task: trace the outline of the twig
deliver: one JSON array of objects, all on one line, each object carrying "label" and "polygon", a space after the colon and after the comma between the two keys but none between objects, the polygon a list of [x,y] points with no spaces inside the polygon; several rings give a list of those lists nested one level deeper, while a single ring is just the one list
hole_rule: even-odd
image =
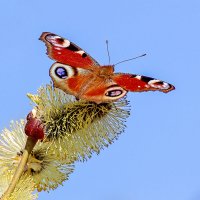
[{"label": "twig", "polygon": [[14,190],[20,178],[24,171],[25,166],[29,157],[29,156],[31,153],[38,140],[35,139],[31,137],[28,137],[27,140],[24,151],[23,150],[23,154],[20,162],[16,170],[14,175],[8,188],[3,195],[0,200],[8,200],[8,198],[9,198],[11,194]]}]

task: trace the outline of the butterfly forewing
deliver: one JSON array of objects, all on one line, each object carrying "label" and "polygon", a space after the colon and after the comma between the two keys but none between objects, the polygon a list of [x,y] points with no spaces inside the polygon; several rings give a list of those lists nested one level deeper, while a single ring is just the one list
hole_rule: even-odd
[{"label": "butterfly forewing", "polygon": [[123,88],[128,91],[136,92],[151,91],[161,91],[165,93],[175,89],[176,88],[172,85],[166,82],[156,79],[150,77],[137,75],[131,74],[126,74],[120,73],[118,74],[114,74],[113,79],[117,84]]},{"label": "butterfly forewing", "polygon": [[47,54],[50,58],[59,62],[65,64],[75,67],[83,68],[87,69],[91,69],[92,67],[99,66],[98,62],[92,58],[92,57],[79,47],[73,43],[68,40],[57,35],[52,33],[47,32],[43,32],[39,39],[46,43],[47,49]]}]

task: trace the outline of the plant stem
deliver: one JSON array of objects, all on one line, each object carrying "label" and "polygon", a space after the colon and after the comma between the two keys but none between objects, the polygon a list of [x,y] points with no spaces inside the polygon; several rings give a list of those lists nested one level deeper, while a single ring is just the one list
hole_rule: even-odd
[{"label": "plant stem", "polygon": [[3,195],[0,200],[8,200],[9,197],[14,190],[21,176],[24,171],[24,168],[27,162],[28,158],[37,142],[37,140],[33,138],[29,137],[28,136],[27,140],[23,153],[22,157],[18,166],[12,179],[10,184],[8,188]]}]

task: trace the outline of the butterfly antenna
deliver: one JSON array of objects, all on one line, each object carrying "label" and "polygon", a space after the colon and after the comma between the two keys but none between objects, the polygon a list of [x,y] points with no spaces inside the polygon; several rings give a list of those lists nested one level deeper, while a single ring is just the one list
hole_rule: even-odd
[{"label": "butterfly antenna", "polygon": [[142,55],[128,59],[124,60],[119,62],[114,65],[115,66],[124,62],[125,62],[136,59],[141,57],[146,56],[146,54],[142,54]]},{"label": "butterfly antenna", "polygon": [[110,65],[110,56],[109,49],[108,40],[106,40],[106,44],[108,57],[109,63]]}]

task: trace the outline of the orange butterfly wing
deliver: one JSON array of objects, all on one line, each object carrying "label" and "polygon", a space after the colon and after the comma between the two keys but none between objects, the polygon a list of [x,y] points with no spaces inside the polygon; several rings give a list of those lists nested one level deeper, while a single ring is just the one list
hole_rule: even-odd
[{"label": "orange butterfly wing", "polygon": [[92,67],[99,66],[98,62],[95,60],[88,54],[79,47],[73,43],[68,40],[61,37],[55,34],[47,32],[43,32],[41,36],[40,35],[40,40],[41,40],[46,43],[47,49],[47,55],[52,59],[57,61],[58,62],[72,66],[86,69],[91,69]]},{"label": "orange butterfly wing", "polygon": [[54,86],[59,88],[66,92],[75,96],[78,98],[96,102],[97,103],[113,101],[123,97],[128,91],[136,92],[151,91],[161,91],[166,93],[176,88],[172,85],[163,81],[149,77],[131,74],[125,74],[121,73],[115,74],[113,73],[114,69],[113,66],[100,66],[97,61],[76,45],[68,40],[61,37],[55,34],[47,32],[43,32],[40,38],[46,44],[47,48],[47,53],[50,58],[57,61],[57,62],[53,64],[50,70],[50,75],[54,83]]},{"label": "orange butterfly wing", "polygon": [[156,79],[150,77],[137,75],[131,74],[125,74],[121,73],[117,74],[117,73],[113,75],[113,81],[123,88],[128,91],[136,92],[153,91],[160,91],[166,93],[170,91],[175,89],[176,88],[172,85],[166,82]]}]

